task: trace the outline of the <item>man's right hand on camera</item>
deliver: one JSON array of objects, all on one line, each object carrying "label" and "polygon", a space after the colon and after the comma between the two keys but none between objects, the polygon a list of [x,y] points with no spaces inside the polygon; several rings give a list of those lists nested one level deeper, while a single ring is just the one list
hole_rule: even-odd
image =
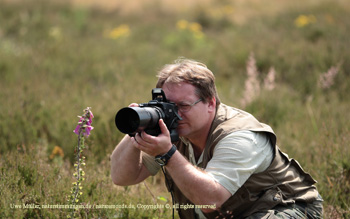
[{"label": "man's right hand on camera", "polygon": [[136,103],[131,103],[128,107],[138,107],[140,105]]},{"label": "man's right hand on camera", "polygon": [[172,146],[169,130],[167,128],[163,120],[161,118],[159,121],[159,125],[161,129],[161,134],[157,135],[159,136],[154,136],[150,135],[143,131],[141,133],[137,133],[134,138],[133,136],[131,139],[133,146],[150,155],[155,157],[156,156],[168,152]]}]

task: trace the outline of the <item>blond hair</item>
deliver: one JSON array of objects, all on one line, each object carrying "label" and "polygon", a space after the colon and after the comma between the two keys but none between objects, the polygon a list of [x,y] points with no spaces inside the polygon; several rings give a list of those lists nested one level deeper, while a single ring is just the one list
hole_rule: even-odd
[{"label": "blond hair", "polygon": [[205,64],[192,60],[182,58],[175,60],[174,64],[168,64],[163,67],[157,74],[158,80],[156,87],[160,88],[166,83],[176,83],[183,82],[188,83],[196,87],[196,93],[205,103],[214,96],[216,100],[217,107],[220,103],[215,84],[215,77],[213,73],[209,70]]}]

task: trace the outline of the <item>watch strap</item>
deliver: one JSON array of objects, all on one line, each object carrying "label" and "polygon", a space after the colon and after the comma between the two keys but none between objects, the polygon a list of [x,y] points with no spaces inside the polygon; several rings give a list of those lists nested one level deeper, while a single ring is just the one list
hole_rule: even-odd
[{"label": "watch strap", "polygon": [[172,156],[176,151],[177,149],[175,145],[173,144],[170,150],[165,154],[161,155],[157,155],[155,158],[156,162],[161,166],[165,166],[168,162]]}]

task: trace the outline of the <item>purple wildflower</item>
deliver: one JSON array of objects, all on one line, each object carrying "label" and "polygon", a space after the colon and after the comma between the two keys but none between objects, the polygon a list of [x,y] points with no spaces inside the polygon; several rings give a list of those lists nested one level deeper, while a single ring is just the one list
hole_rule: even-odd
[{"label": "purple wildflower", "polygon": [[91,126],[92,122],[92,118],[94,117],[90,109],[90,107],[88,107],[88,108],[84,110],[84,112],[83,116],[79,117],[80,118],[77,126],[73,132],[77,134],[78,135],[82,134],[86,137],[88,137],[90,134],[91,130],[93,130],[93,127]]}]

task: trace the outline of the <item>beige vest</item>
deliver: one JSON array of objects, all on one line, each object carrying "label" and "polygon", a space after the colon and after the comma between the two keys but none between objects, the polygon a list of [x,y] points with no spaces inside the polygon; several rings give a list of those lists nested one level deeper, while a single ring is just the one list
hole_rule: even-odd
[{"label": "beige vest", "polygon": [[[232,108],[222,104],[220,104],[211,128],[203,155],[203,162],[198,166],[204,169],[209,161],[212,157],[214,148],[218,142],[230,133],[241,130],[248,130],[256,132],[265,132],[269,137],[274,148],[274,157],[272,162],[268,168],[263,172],[254,174],[242,185],[240,189],[225,202],[218,211],[205,215],[209,218],[214,218],[220,214],[223,215],[227,214],[232,215],[236,218],[246,217],[257,211],[270,209],[279,204],[292,203],[296,201],[311,202],[317,198],[318,193],[315,186],[312,185],[316,183],[310,175],[304,172],[298,163],[294,160],[289,158],[280,151],[276,144],[276,137],[272,129],[268,125],[261,123],[250,114],[241,110]],[[176,204],[192,204],[181,192],[173,182],[169,174],[165,174],[170,182],[168,188],[174,192],[174,196]],[[196,218],[193,208],[185,210],[180,208],[178,211],[180,218],[187,218],[191,219]],[[188,149],[186,145],[180,141],[176,144],[178,149],[187,159],[189,158]]]}]

